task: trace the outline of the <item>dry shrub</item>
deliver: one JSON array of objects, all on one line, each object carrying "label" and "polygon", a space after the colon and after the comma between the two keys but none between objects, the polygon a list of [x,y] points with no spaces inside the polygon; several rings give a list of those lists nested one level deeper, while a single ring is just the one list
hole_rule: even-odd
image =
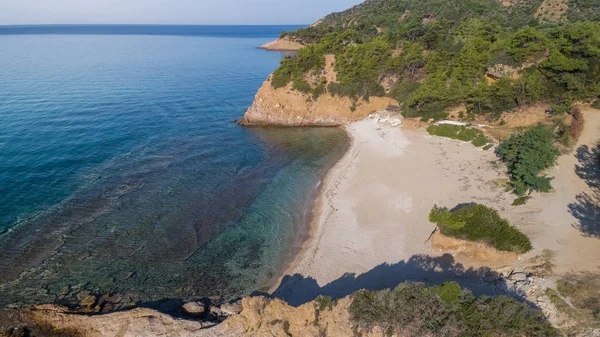
[{"label": "dry shrub", "polygon": [[579,107],[574,107],[572,110],[572,115],[573,119],[571,124],[569,128],[569,136],[571,139],[573,144],[575,144],[579,138],[583,130],[585,122],[583,114]]}]

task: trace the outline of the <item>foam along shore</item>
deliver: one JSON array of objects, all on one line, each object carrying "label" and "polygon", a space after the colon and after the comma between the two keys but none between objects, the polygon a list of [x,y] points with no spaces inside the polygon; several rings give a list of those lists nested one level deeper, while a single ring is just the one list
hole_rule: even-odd
[{"label": "foam along shore", "polygon": [[[535,250],[519,258],[520,263],[540,254],[545,249],[553,250],[557,254],[555,272],[597,270],[600,265],[600,242],[595,238],[586,237],[572,226],[577,220],[568,211],[578,192],[570,188],[565,192],[566,182],[579,179],[573,174],[575,162],[572,155],[563,156],[554,172],[557,191],[547,194],[537,194],[529,205],[517,207],[510,205],[516,197],[496,182],[506,180],[505,168],[498,164],[493,150],[485,151],[468,143],[429,135],[421,130],[404,126],[398,127],[371,118],[351,124],[346,128],[352,139],[352,144],[347,153],[327,175],[314,211],[314,217],[310,230],[310,237],[284,274],[283,281],[275,291],[279,297],[289,301],[304,302],[294,297],[307,295],[298,279],[313,278],[321,288],[350,274],[375,276],[377,285],[386,285],[394,272],[373,274],[377,266],[386,263],[399,267],[395,273],[405,273],[404,279],[411,280],[432,279],[432,274],[420,275],[418,268],[408,268],[411,258],[424,254],[435,257],[444,253],[432,249],[428,239],[436,226],[428,221],[428,214],[434,204],[450,207],[465,203],[482,203],[494,208],[532,239]],[[457,253],[450,263],[461,263],[466,267],[501,267],[505,261],[474,261]],[[439,277],[448,277],[441,272]]]}]

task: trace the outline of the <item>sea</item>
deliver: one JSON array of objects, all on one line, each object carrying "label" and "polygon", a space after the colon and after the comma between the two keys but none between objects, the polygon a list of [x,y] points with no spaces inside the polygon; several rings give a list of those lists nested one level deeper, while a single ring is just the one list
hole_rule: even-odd
[{"label": "sea", "polygon": [[206,297],[228,300],[266,289],[292,258],[305,236],[316,196],[324,175],[346,151],[349,141],[344,131],[337,128],[247,128],[235,123],[252,103],[255,93],[285,54],[255,48],[298,26],[196,26],[85,25],[79,26],[0,26],[0,308],[45,303],[72,303],[86,295],[127,294],[129,300],[143,306],[170,300],[188,300]]}]

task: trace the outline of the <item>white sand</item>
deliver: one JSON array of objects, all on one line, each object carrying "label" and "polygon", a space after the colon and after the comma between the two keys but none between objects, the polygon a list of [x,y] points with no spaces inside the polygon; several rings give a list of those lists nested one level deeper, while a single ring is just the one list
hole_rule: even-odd
[{"label": "white sand", "polygon": [[[422,130],[412,130],[378,124],[375,120],[369,119],[351,124],[347,129],[353,139],[353,144],[343,159],[328,173],[316,208],[310,236],[303,249],[287,271],[287,275],[297,274],[315,279],[320,288],[348,273],[363,274],[383,263],[392,264],[407,260],[416,254],[441,255],[432,250],[426,241],[435,227],[428,220],[428,214],[434,204],[451,208],[462,203],[478,202],[495,208],[531,238],[536,249],[520,259],[525,260],[538,254],[544,249],[551,249],[557,252],[557,270],[561,272],[573,270],[596,270],[600,264],[600,239],[586,238],[572,226],[577,220],[568,212],[568,206],[586,185],[574,172],[575,158],[571,155],[561,157],[558,168],[549,173],[558,176],[554,182],[556,191],[546,195],[537,194],[527,206],[515,207],[510,205],[516,197],[494,184],[494,180],[506,178],[503,166],[498,164],[493,150],[485,151],[463,142],[428,135]],[[593,137],[600,135],[595,128],[588,128],[581,142],[591,142]],[[600,126],[600,117],[590,122]]]}]

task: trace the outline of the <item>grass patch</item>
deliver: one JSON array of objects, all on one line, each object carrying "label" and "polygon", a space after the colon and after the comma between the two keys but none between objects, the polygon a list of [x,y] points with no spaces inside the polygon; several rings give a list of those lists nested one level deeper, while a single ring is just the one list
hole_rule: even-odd
[{"label": "grass patch", "polygon": [[[564,297],[568,298],[571,303],[577,310],[577,316],[582,320],[600,326],[600,279],[599,275],[590,273],[576,275],[575,274],[569,275],[557,281],[557,288],[559,293]],[[570,307],[568,309],[574,309]]]},{"label": "grass patch", "polygon": [[489,145],[485,145],[483,148],[484,151],[486,151],[492,148],[493,146],[493,144],[487,144]]},{"label": "grass patch", "polygon": [[420,335],[437,336],[445,335],[460,336],[559,336],[559,332],[548,323],[541,310],[535,309],[508,297],[475,297],[468,291],[462,290],[457,283],[452,282],[436,287],[428,287],[421,283],[404,283],[392,290],[372,291],[363,290],[355,293],[349,311],[358,332],[359,328],[367,330],[379,327],[389,336],[393,335],[412,336]]},{"label": "grass patch", "polygon": [[445,208],[433,207],[428,219],[438,225],[442,234],[460,239],[472,241],[482,241],[501,251],[515,252],[521,254],[529,251],[533,248],[529,238],[512,225],[505,219],[501,217],[495,209],[478,204],[473,204],[462,207],[452,212]]},{"label": "grass patch", "polygon": [[439,125],[432,125],[427,128],[427,132],[432,135],[454,139],[472,143],[475,147],[481,147],[485,145],[490,143],[490,140],[484,135],[482,131],[477,129],[464,126],[460,126],[448,124],[443,124]]},{"label": "grass patch", "polygon": [[424,112],[420,113],[421,117],[420,121],[423,122],[427,122],[431,120],[435,122],[446,119],[449,115],[447,112]]},{"label": "grass patch", "polygon": [[524,205],[533,197],[529,196],[523,196],[516,199],[515,199],[511,205],[514,206],[519,206]]},{"label": "grass patch", "polygon": [[574,318],[577,316],[573,309],[564,301],[554,289],[549,288],[545,291],[546,297],[547,295],[550,299],[551,303],[560,311]]}]

